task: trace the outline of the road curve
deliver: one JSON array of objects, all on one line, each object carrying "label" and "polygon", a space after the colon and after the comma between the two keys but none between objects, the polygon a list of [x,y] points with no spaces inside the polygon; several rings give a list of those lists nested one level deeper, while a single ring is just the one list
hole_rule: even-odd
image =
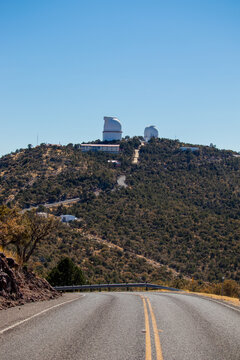
[{"label": "road curve", "polygon": [[6,319],[6,315],[11,309],[0,313],[0,360],[53,360],[57,359],[70,360],[135,360],[194,360],[240,360],[240,311],[201,297],[174,293],[134,292],[103,292],[101,293],[87,293],[76,298],[76,294],[72,294],[73,299],[65,304],[43,311],[38,316],[37,307],[34,315],[14,326],[14,322],[9,329],[6,324],[1,328],[1,313]]}]

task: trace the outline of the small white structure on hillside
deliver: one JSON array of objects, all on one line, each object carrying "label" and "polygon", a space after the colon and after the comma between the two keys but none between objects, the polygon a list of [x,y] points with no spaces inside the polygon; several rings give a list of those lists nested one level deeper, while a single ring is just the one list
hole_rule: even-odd
[{"label": "small white structure on hillside", "polygon": [[61,222],[67,223],[73,221],[77,220],[77,218],[73,215],[69,215],[65,214],[67,215],[62,215],[60,216],[61,220]]},{"label": "small white structure on hillside", "polygon": [[107,162],[114,165],[115,166],[120,166],[121,164],[121,162],[117,160],[108,160]]},{"label": "small white structure on hillside", "polygon": [[153,126],[146,127],[144,131],[144,138],[147,143],[152,137],[157,138],[158,138],[158,131],[156,127],[152,125]]},{"label": "small white structure on hillside", "polygon": [[121,140],[122,136],[122,127],[120,121],[115,117],[106,117],[105,115],[104,120],[103,141]]}]

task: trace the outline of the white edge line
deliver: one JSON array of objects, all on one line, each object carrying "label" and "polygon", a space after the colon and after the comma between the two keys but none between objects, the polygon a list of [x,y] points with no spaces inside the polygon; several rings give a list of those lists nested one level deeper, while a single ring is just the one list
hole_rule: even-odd
[{"label": "white edge line", "polygon": [[40,312],[31,316],[8,327],[2,330],[0,330],[0,335],[1,335],[7,331],[16,327],[36,317],[53,309],[61,306],[74,301],[79,300],[79,298],[86,296],[84,295],[81,296],[75,299],[69,300],[59,304],[55,305]]},{"label": "white edge line", "polygon": [[220,301],[211,298],[205,297],[204,298],[204,299],[209,300],[211,301],[219,304],[229,308],[238,312],[240,312],[240,309],[237,308],[229,305],[225,303],[221,302],[221,300],[218,300]]}]

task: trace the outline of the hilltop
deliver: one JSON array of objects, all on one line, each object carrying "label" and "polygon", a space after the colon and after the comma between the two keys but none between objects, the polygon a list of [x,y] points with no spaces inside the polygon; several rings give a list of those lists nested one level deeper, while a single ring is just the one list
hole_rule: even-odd
[{"label": "hilltop", "polygon": [[[93,281],[99,280],[150,280],[165,279],[170,280],[177,274],[203,281],[218,281],[223,276],[240,282],[240,206],[239,197],[240,159],[234,156],[232,151],[221,151],[213,147],[185,144],[167,139],[154,139],[140,148],[138,164],[132,164],[134,150],[139,147],[140,141],[136,138],[121,141],[122,152],[113,158],[122,164],[119,168],[108,162],[113,156],[102,153],[82,153],[78,146],[70,144],[64,147],[42,145],[32,149],[26,149],[0,158],[1,189],[0,202],[24,208],[79,197],[79,202],[67,207],[51,208],[54,215],[65,213],[73,214],[81,220],[56,235],[47,249],[43,247],[35,257],[38,270],[43,273],[55,265],[62,253],[72,256],[90,274],[88,278]],[[126,177],[127,188],[117,186],[117,179],[123,173]],[[197,151],[181,150],[181,146],[198,147]]]},{"label": "hilltop", "polygon": [[7,155],[0,158],[0,203],[7,203],[11,205],[17,205],[23,208],[48,202],[52,202],[79,197],[83,201],[95,191],[106,191],[112,189],[116,181],[117,175],[119,171],[106,161],[113,157],[121,162],[122,170],[125,170],[131,163],[132,148],[139,146],[140,141],[136,138],[126,141],[122,141],[121,146],[122,152],[118,155],[111,155],[103,153],[82,153],[78,145],[70,144],[66,146],[48,145],[43,144],[34,148],[23,149]]}]

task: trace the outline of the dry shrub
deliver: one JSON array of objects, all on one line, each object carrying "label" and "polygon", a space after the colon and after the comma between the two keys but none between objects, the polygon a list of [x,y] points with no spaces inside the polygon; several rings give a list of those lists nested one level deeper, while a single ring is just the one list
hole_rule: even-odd
[{"label": "dry shrub", "polygon": [[214,287],[214,294],[226,296],[233,297],[239,297],[240,295],[240,287],[236,281],[229,279],[230,280],[226,280],[222,283],[216,284]]},{"label": "dry shrub", "polygon": [[17,264],[18,262],[18,258],[16,253],[12,251],[5,248],[3,248],[0,244],[0,252],[4,254],[7,258],[12,258],[14,259]]}]

